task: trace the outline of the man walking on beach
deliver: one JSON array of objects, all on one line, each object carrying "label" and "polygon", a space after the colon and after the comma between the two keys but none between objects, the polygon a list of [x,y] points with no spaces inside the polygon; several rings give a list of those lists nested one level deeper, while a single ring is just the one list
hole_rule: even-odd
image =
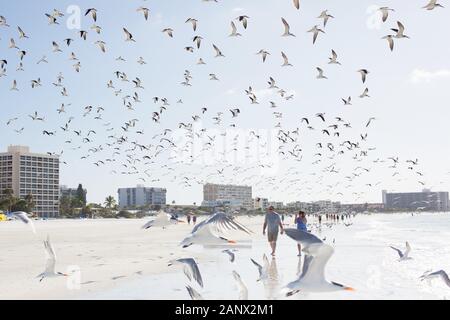
[{"label": "man walking on beach", "polygon": [[268,240],[270,244],[272,251],[272,256],[275,256],[276,250],[276,244],[278,236],[279,230],[281,227],[281,234],[285,233],[284,232],[284,229],[282,224],[281,219],[278,213],[274,212],[274,207],[270,206],[267,213],[265,217],[265,220],[263,228],[263,235],[267,234],[266,233],[266,228],[267,230]]}]

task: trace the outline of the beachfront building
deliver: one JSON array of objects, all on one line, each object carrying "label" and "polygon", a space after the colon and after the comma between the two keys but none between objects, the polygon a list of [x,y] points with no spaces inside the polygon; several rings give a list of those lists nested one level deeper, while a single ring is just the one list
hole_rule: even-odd
[{"label": "beachfront building", "polygon": [[34,205],[33,213],[41,217],[52,218],[59,216],[59,157],[52,155],[31,153],[29,147],[23,146],[9,146],[7,152],[0,154],[0,195],[2,195],[6,189],[11,189],[15,197],[23,199],[29,194],[33,195]]},{"label": "beachfront building", "polygon": [[203,187],[203,199],[202,206],[209,207],[219,206],[216,204],[227,204],[233,207],[239,207],[247,209],[253,209],[252,187],[250,186],[227,185],[209,184],[205,184]]},{"label": "beachfront building", "polygon": [[284,209],[285,207],[284,203],[283,202],[279,202],[271,201],[273,202],[269,202],[268,204],[269,208],[270,206],[274,207],[275,211],[276,210]]},{"label": "beachfront building", "polygon": [[322,201],[310,202],[302,202],[298,201],[290,203],[289,203],[285,206],[290,209],[297,210],[301,210],[306,212],[307,213],[336,213],[340,210],[341,204],[340,202],[335,202],[328,200],[320,200]]},{"label": "beachfront building", "polygon": [[149,188],[142,185],[138,185],[137,187],[129,188],[121,188],[118,190],[119,206],[121,208],[126,208],[141,207],[151,205],[166,205],[166,196],[167,190],[163,188],[155,188],[151,187]]},{"label": "beachfront building", "polygon": [[[65,185],[61,185],[63,186],[60,186],[60,197],[62,198],[66,197],[70,199],[76,198],[79,195],[77,194],[78,188],[70,188]],[[86,199],[87,195],[87,189],[84,188],[83,191],[83,199]]]},{"label": "beachfront building", "polygon": [[256,198],[254,199],[253,200],[253,209],[259,210],[257,209],[259,209],[263,211],[267,210],[269,206],[269,202],[267,198]]},{"label": "beachfront building", "polygon": [[449,200],[449,192],[432,192],[425,188],[422,192],[398,193],[390,193],[384,190],[382,192],[382,198],[384,206],[386,210],[413,210],[436,211],[450,211]]}]

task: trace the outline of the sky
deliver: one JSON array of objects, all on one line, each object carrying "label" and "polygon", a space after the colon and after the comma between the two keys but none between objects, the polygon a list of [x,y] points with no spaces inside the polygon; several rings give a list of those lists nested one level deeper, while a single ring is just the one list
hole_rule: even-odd
[{"label": "sky", "polygon": [[[6,75],[0,77],[0,151],[11,145],[28,145],[33,152],[61,152],[61,184],[75,187],[81,182],[88,190],[88,202],[103,202],[108,195],[117,196],[117,188],[140,185],[168,188],[167,201],[182,204],[200,203],[202,199],[202,183],[209,182],[253,185],[253,196],[284,202],[329,199],[344,202],[381,202],[381,190],[416,191],[426,187],[437,191],[450,189],[449,115],[450,47],[445,32],[450,26],[447,8],[428,11],[421,8],[427,1],[302,1],[300,10],[295,10],[291,0],[232,1],[206,2],[201,0],[141,1],[18,1],[3,3],[0,10],[10,27],[0,26],[0,60],[7,60]],[[395,39],[394,52],[390,51],[384,36],[391,33],[397,22],[401,20],[410,39]],[[161,102],[153,103],[153,97],[168,98],[169,104],[160,115],[160,123],[152,121],[152,112],[160,112]],[[193,123],[192,135],[198,138],[194,144],[182,139],[188,132],[178,127],[179,123]],[[136,89],[133,84],[116,78],[115,71],[125,72],[130,81],[138,77],[145,89]],[[16,71],[19,61],[18,49],[9,48],[11,37],[26,54],[23,59],[24,71]],[[287,100],[268,87],[269,76],[293,99]],[[49,25],[46,13],[52,13],[55,8],[66,14],[57,20],[60,25]],[[140,104],[132,101],[133,111],[124,106],[123,97],[139,93]],[[384,24],[377,9],[383,5],[395,9]],[[325,31],[313,46],[310,30],[315,24]],[[202,35],[201,47],[192,53],[185,51],[185,47],[194,45],[192,37]],[[61,88],[52,84],[61,72],[68,96],[61,96]],[[284,31],[281,16],[287,20],[295,37],[280,37]],[[183,156],[170,149],[170,143],[160,138],[166,138],[190,153]],[[297,141],[283,144],[277,138],[280,129]],[[317,17],[326,9],[333,17],[325,27]],[[77,73],[69,57],[73,51],[82,65]],[[259,104],[252,104],[245,91],[251,85]],[[327,64],[334,48],[342,65]],[[97,22],[84,14],[87,8],[97,8]],[[346,140],[359,143],[359,148],[350,150],[340,143]],[[148,21],[136,10],[143,5],[150,9]],[[293,67],[282,67],[281,51],[287,55]],[[232,20],[242,37],[229,37]],[[364,85],[357,70],[364,68],[370,72]],[[248,28],[244,29],[236,17],[248,15]],[[129,30],[136,42],[126,42],[122,28]],[[264,64],[257,52],[261,49],[271,52]],[[136,126],[124,132],[121,126],[135,118]],[[322,133],[323,129],[340,132],[340,137],[328,137]],[[220,48],[225,57],[214,58],[213,44]],[[133,142],[150,147],[148,151],[133,150]],[[190,86],[182,86],[186,69],[191,75]],[[322,68],[328,79],[317,79],[316,67]],[[186,18],[198,19],[198,29],[194,31]],[[106,42],[106,53],[102,53],[96,44],[98,40]],[[175,31],[172,39],[160,30],[169,27]],[[341,99],[352,95],[352,106],[344,106]],[[36,111],[46,122],[33,121],[30,117]],[[31,89],[31,81],[39,78],[43,86]],[[30,38],[19,40],[18,25]],[[315,130],[307,129],[302,117],[307,117]],[[88,30],[87,40],[81,40],[79,30]],[[103,29],[99,35],[90,27],[95,23]],[[53,52],[52,41],[57,42],[62,52]],[[367,86],[370,98],[358,98]],[[229,109],[240,109],[239,115],[234,119]],[[326,124],[314,115],[325,112]],[[63,41],[67,38],[75,39],[69,48]],[[127,137],[127,143],[116,144],[119,137]],[[55,136],[43,136],[43,130],[55,132]],[[69,131],[60,130],[70,118]],[[222,112],[220,125],[212,119]],[[190,155],[195,159],[193,164],[184,163]],[[85,116],[86,106],[93,106],[93,111]],[[56,112],[63,102],[66,113]],[[137,63],[140,56],[147,62],[144,66]],[[211,82],[209,74],[215,74],[219,80]],[[19,91],[10,90],[15,79]],[[332,143],[335,151],[328,151],[327,143]],[[111,79],[116,89],[106,88]],[[48,63],[37,63],[45,55]],[[200,57],[207,65],[196,65]],[[345,121],[338,124],[335,117],[342,117]],[[327,127],[334,124],[340,125],[337,130]],[[269,101],[275,102],[278,108],[271,108]],[[393,169],[394,161],[390,157],[400,159]],[[405,162],[418,159],[418,165]],[[351,128],[344,128],[344,123],[351,123]],[[375,118],[367,128],[367,120]],[[74,130],[83,132],[79,138]],[[120,55],[126,62],[116,60]],[[105,111],[95,112],[101,106]]]}]

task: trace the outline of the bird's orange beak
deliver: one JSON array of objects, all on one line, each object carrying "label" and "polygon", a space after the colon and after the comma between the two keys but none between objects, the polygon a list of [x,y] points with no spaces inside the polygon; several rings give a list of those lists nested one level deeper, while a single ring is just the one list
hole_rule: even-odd
[{"label": "bird's orange beak", "polygon": [[238,243],[236,241],[232,240],[228,240],[228,243],[234,244]]},{"label": "bird's orange beak", "polygon": [[344,290],[348,291],[352,291],[352,292],[356,291],[354,288],[350,287],[345,287]]}]

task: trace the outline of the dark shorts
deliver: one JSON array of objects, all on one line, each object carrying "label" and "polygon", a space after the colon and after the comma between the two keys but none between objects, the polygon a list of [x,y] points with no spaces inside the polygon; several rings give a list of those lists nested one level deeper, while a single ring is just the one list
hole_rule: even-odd
[{"label": "dark shorts", "polygon": [[278,237],[278,232],[268,232],[268,241],[271,242],[276,242]]}]

